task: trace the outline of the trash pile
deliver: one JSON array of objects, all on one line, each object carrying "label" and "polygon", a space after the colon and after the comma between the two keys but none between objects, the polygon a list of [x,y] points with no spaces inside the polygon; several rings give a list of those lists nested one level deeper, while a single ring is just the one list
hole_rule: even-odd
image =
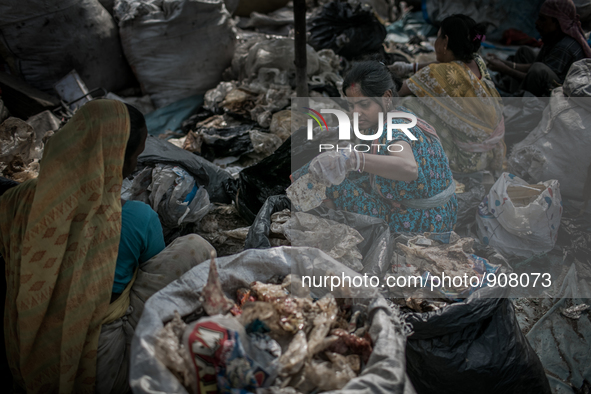
[{"label": "trash pile", "polygon": [[[339,304],[331,293],[315,301],[301,283],[291,284],[295,278],[289,275],[277,283],[253,282],[249,288],[239,288],[236,292],[236,301],[230,300],[224,295],[214,259],[211,260],[208,281],[201,293],[204,312],[208,315],[186,325],[178,315],[159,332],[156,341],[157,356],[177,377],[181,377],[184,386],[190,392],[200,392],[204,389],[228,393],[234,389],[253,390],[262,387],[284,388],[290,386],[303,393],[341,389],[360,372],[361,366],[366,364],[372,351],[371,339],[367,335],[369,324],[365,310],[359,309],[352,311],[352,305]],[[291,293],[289,289],[295,289],[298,293]]]},{"label": "trash pile", "polygon": [[38,176],[39,168],[39,161],[42,156],[45,143],[61,125],[60,120],[49,111],[45,111],[29,118],[26,122],[16,117],[9,117],[0,124],[0,175],[14,180],[20,183]]},{"label": "trash pile", "polygon": [[[549,393],[545,368],[553,389],[570,384],[578,390],[591,378],[587,371],[577,371],[559,335],[549,335],[550,330],[563,329],[583,349],[588,349],[589,299],[577,298],[591,276],[591,226],[587,215],[591,193],[590,137],[585,125],[591,121],[590,59],[575,62],[565,80],[547,100],[528,96],[503,102],[507,164],[499,178],[487,171],[454,175],[458,203],[456,228],[451,233],[393,234],[382,219],[327,208],[325,188],[311,182],[307,175],[291,183],[290,174],[317,155],[318,142],[337,143],[337,128],[314,129],[314,141],[308,141],[302,114],[291,110],[295,96],[294,4],[286,1],[158,0],[68,1],[59,7],[36,0],[29,6],[0,7],[0,29],[8,47],[0,75],[0,175],[20,183],[38,176],[44,145],[83,103],[102,96],[132,104],[145,114],[149,136],[135,172],[122,183],[121,198],[145,202],[158,212],[167,245],[185,234],[198,233],[217,250],[218,262],[204,262],[149,299],[132,344],[131,385],[134,392],[268,392],[290,394],[331,391],[404,392],[507,392],[525,386],[536,392]],[[540,0],[517,6],[510,2],[425,0],[421,5],[381,0],[346,1],[308,0],[307,5],[307,81],[311,107],[343,109],[342,80],[352,61],[369,54],[386,63],[401,82],[413,70],[409,63],[435,61],[434,44],[439,21],[458,11],[491,24],[488,39],[526,39],[535,34],[533,22],[514,29],[515,21],[535,21]],[[377,276],[381,283],[413,275],[429,286],[411,291],[410,286],[364,289],[338,288],[343,297],[332,296],[327,285],[311,288],[303,286],[302,275],[338,273]],[[550,271],[555,279],[538,309],[527,298],[507,299],[508,289],[487,282],[488,274],[533,272]],[[477,277],[478,284],[436,284],[436,279],[442,275]],[[482,51],[509,52],[486,41]],[[554,353],[545,354],[547,342]]]},{"label": "trash pile", "polygon": [[[155,295],[145,310],[135,335],[147,340],[134,341],[132,358],[141,358],[147,362],[132,363],[131,385],[140,391],[155,390],[182,392],[201,392],[208,390],[230,393],[240,389],[253,392],[265,387],[272,392],[304,393],[372,387],[380,392],[403,391],[406,384],[403,361],[405,335],[397,307],[388,305],[383,298],[362,299],[357,297],[372,296],[368,289],[343,289],[338,299],[324,288],[309,289],[300,279],[305,270],[312,273],[347,269],[327,255],[313,248],[296,248],[282,247],[265,250],[252,250],[199,265],[185,275],[183,285],[174,289],[170,286]],[[306,261],[314,261],[313,266],[303,267]],[[268,266],[267,270],[256,269],[257,265]],[[156,355],[145,359],[146,351]],[[176,304],[173,310],[167,309]]]},{"label": "trash pile", "polygon": [[[392,258],[394,262],[393,271],[390,275],[395,277],[402,276],[407,278],[418,276],[426,286],[413,292],[404,299],[405,305],[415,311],[424,312],[437,310],[451,302],[456,302],[468,297],[479,290],[488,286],[487,274],[496,274],[504,264],[506,269],[506,261],[498,254],[484,258],[475,254],[474,247],[475,239],[467,237],[463,238],[454,232],[449,233],[419,235],[409,239],[404,235],[397,238],[396,243],[397,249]],[[458,285],[441,281],[442,274],[458,277],[473,277],[479,280],[472,283],[462,283]],[[405,294],[405,287],[391,287],[390,291],[393,297],[400,293]],[[412,289],[410,282],[407,288]],[[489,261],[491,257],[494,262]]]}]

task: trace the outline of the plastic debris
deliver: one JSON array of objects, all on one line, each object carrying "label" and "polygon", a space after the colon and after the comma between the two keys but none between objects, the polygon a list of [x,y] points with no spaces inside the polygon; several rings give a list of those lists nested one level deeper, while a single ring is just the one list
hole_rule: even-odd
[{"label": "plastic debris", "polygon": [[576,320],[580,319],[581,315],[585,312],[590,309],[590,306],[586,304],[578,304],[580,305],[575,305],[565,309],[562,313],[565,316],[571,319]]},{"label": "plastic debris", "polygon": [[187,326],[181,318],[177,311],[174,312],[174,318],[159,331],[156,337],[155,347],[154,351],[156,356],[179,380],[187,388],[192,387],[196,384],[194,375],[191,371],[191,366],[188,352],[182,343],[182,338]]},{"label": "plastic debris", "polygon": [[20,182],[37,177],[39,170],[39,164],[38,162],[42,155],[43,145],[41,138],[36,138],[36,134],[33,128],[27,123],[17,118],[11,117],[0,124],[0,174],[5,177],[12,179],[20,183]]},{"label": "plastic debris", "polygon": [[562,213],[562,199],[558,181],[551,180],[535,185],[531,185],[514,175],[504,172],[491,189],[487,196],[479,206],[476,218],[478,236],[484,244],[493,246],[506,257],[516,256],[529,257],[552,250],[557,239]]},{"label": "plastic debris", "polygon": [[336,53],[350,59],[356,58],[368,53],[378,52],[386,35],[386,28],[376,18],[372,9],[366,4],[359,3],[355,8],[348,2],[331,2],[324,6],[319,15],[311,21],[311,31],[310,43],[316,50],[330,48]]},{"label": "plastic debris", "polygon": [[326,186],[317,182],[312,179],[310,174],[306,174],[298,179],[287,188],[286,193],[292,203],[295,210],[305,212],[315,208],[321,205],[323,201],[327,198],[326,193]]},{"label": "plastic debris", "polygon": [[195,223],[202,219],[211,209],[209,200],[209,196],[205,188],[199,186],[188,172],[179,166],[157,164],[152,171],[152,182],[148,190],[151,191],[149,199],[152,207],[158,214],[164,227],[175,228],[184,223]]},{"label": "plastic debris", "polygon": [[279,374],[284,377],[297,373],[304,365],[306,357],[308,354],[308,349],[305,331],[300,330],[296,333],[287,350],[281,357],[279,360],[281,367]]},{"label": "plastic debris", "polygon": [[[487,285],[487,274],[497,272],[501,266],[491,264],[485,259],[476,255],[473,250],[474,238],[461,238],[455,233],[451,231],[444,243],[421,235],[408,240],[408,245],[401,243],[396,244],[405,255],[407,264],[413,265],[422,276],[421,280],[431,284],[433,289],[437,289],[435,295],[445,299],[453,299],[465,297],[482,287]],[[478,284],[473,286],[469,283],[461,283],[457,285],[450,282],[446,284],[433,279],[433,275],[440,276],[444,273],[445,275],[462,277],[466,275],[479,278]],[[425,293],[425,289],[419,289],[411,298],[419,298]]]},{"label": "plastic debris", "polygon": [[223,291],[216,265],[214,256],[212,255],[207,283],[204,287],[201,293],[201,297],[203,298],[203,307],[206,313],[211,316],[227,312],[235,305],[232,301],[226,297]]},{"label": "plastic debris", "polygon": [[364,240],[358,231],[344,224],[339,223],[310,214],[299,212],[295,212],[285,226],[285,232],[287,239],[291,242],[292,246],[311,246],[319,248],[348,267],[358,272],[363,269],[363,265],[361,261],[363,257],[356,246]]}]

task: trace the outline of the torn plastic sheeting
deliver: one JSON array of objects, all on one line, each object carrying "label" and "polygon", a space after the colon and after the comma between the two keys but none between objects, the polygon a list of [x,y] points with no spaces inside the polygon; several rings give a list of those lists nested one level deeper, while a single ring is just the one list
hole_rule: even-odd
[{"label": "torn plastic sheeting", "polygon": [[185,223],[195,223],[199,221],[208,213],[211,207],[208,193],[202,186],[195,182],[194,178],[186,171],[180,167],[168,164],[167,165],[157,164],[152,172],[152,182],[149,189],[151,192],[149,198],[152,208],[158,213],[163,226],[171,229],[176,228]]},{"label": "torn plastic sheeting", "polygon": [[138,157],[138,163],[145,165],[163,163],[180,165],[190,173],[200,185],[204,185],[208,193],[211,202],[230,203],[232,199],[225,192],[223,185],[226,181],[232,179],[231,174],[205,159],[163,140],[150,136],[146,139],[146,146],[144,152]]},{"label": "torn plastic sheeting", "polygon": [[[564,257],[573,257],[582,262],[591,262],[591,222],[589,222],[589,217],[581,216],[572,218],[568,218],[563,216],[561,220],[561,224],[559,229],[558,242],[566,256]],[[591,274],[591,265],[589,271]],[[578,216],[578,212],[574,214]]]},{"label": "torn plastic sheeting", "polygon": [[390,258],[392,254],[393,245],[390,241],[390,229],[384,220],[377,218],[350,212],[342,211],[336,211],[322,206],[308,212],[333,221],[347,225],[358,231],[364,239],[357,246],[363,257],[362,261],[363,267],[361,273],[370,275],[374,275],[382,278],[390,267]]},{"label": "torn plastic sheeting", "polygon": [[403,315],[406,321],[412,325],[414,333],[408,337],[406,351],[407,371],[418,393],[479,393],[484,394],[522,392],[551,393],[542,364],[520,329],[511,301],[505,297],[508,289],[496,288],[482,288],[462,302],[452,304],[436,311],[423,313],[414,312]]},{"label": "torn plastic sheeting", "polygon": [[148,114],[145,116],[147,129],[150,135],[159,135],[169,130],[174,132],[181,129],[183,122],[191,116],[203,103],[203,95],[196,95],[177,101]]},{"label": "torn plastic sheeting", "polygon": [[285,234],[292,246],[306,246],[319,248],[343,264],[359,273],[363,268],[361,261],[362,256],[357,247],[357,246],[363,239],[358,231],[346,225],[328,219],[324,219],[314,215],[302,212],[293,212],[291,219],[285,224]]},{"label": "torn plastic sheeting", "polygon": [[285,194],[285,190],[291,183],[289,177],[291,173],[291,136],[271,155],[254,165],[246,168],[240,172],[237,180],[233,179],[229,179],[224,183],[227,193],[235,200],[239,214],[248,224],[252,224],[256,218],[257,214],[267,199],[272,196]]},{"label": "torn plastic sheeting", "polygon": [[551,308],[531,329],[526,336],[533,348],[539,355],[542,363],[547,372],[547,376],[554,393],[577,393],[573,388],[582,388],[584,379],[591,383],[591,329],[591,317],[588,312],[583,314],[579,319],[574,321],[560,313],[566,307],[569,301],[576,305],[586,302],[588,304],[591,297],[591,289],[589,285],[591,278],[587,276],[586,281],[578,279],[580,275],[577,271],[577,265],[573,263],[566,276],[558,296],[558,300]]},{"label": "torn plastic sheeting", "polygon": [[[152,393],[156,392],[179,393],[187,393],[175,376],[154,356],[155,336],[165,323],[172,319],[175,311],[184,317],[201,307],[199,292],[206,283],[209,267],[208,262],[199,265],[151,297],[146,303],[141,319],[137,326],[131,346],[131,359],[130,384],[134,393]],[[239,287],[246,287],[254,281],[267,282],[273,276],[293,273],[301,275],[323,275],[328,271],[343,272],[347,275],[354,276],[358,275],[319,250],[312,248],[300,248],[283,247],[263,250],[248,250],[236,255],[221,258],[217,260],[220,278],[226,295],[233,295]],[[367,364],[361,374],[347,383],[343,390],[331,392],[342,393],[363,392],[376,394],[387,393],[414,393],[405,375],[404,356],[404,335],[394,310],[390,309],[382,297],[373,300],[359,301],[370,303],[368,315],[372,321],[369,332],[375,346]],[[314,295],[321,298],[329,289],[315,288]],[[372,294],[377,295],[369,289],[357,289],[354,294]]]},{"label": "torn plastic sheeting", "polygon": [[279,212],[285,209],[290,209],[291,203],[287,197],[283,195],[269,197],[259,211],[249,230],[245,243],[245,249],[267,249],[272,247],[269,239],[271,224],[271,217],[274,213]]}]

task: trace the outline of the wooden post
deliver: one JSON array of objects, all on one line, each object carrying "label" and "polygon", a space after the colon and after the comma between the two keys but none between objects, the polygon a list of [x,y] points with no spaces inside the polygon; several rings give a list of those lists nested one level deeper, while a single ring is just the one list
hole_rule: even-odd
[{"label": "wooden post", "polygon": [[296,69],[296,89],[297,97],[308,97],[307,70],[306,30],[306,0],[293,0],[294,10],[295,43],[295,56],[294,61]]}]

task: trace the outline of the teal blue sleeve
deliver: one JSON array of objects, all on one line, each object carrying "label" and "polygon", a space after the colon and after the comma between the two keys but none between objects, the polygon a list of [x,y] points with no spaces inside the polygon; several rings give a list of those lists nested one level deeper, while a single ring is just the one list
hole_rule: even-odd
[{"label": "teal blue sleeve", "polygon": [[159,253],[165,248],[165,244],[164,240],[162,227],[159,219],[157,213],[151,210],[151,214],[148,223],[145,234],[145,240],[144,244],[145,246],[140,256],[139,261],[140,263],[144,263]]},{"label": "teal blue sleeve", "polygon": [[129,201],[124,204],[122,211],[122,223],[121,234],[112,293],[121,293],[132,279],[135,270],[139,263],[144,263],[164,249],[165,247],[162,228],[157,213],[149,206],[143,202],[135,201]]}]

